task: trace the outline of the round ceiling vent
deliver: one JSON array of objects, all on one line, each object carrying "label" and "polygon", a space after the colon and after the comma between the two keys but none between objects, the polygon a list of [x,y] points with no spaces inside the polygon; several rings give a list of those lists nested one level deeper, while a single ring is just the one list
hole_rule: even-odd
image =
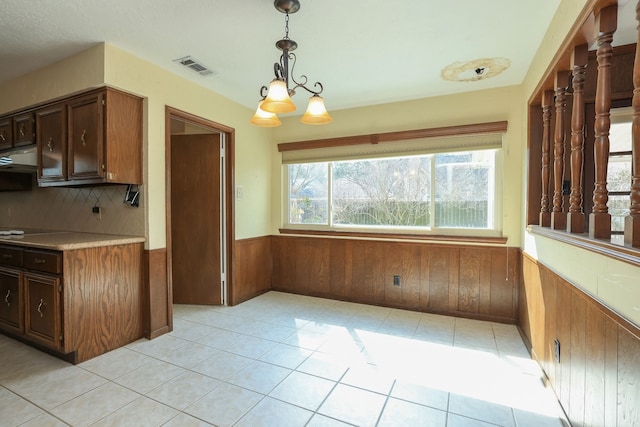
[{"label": "round ceiling vent", "polygon": [[510,59],[497,57],[499,58],[482,58],[464,62],[455,62],[445,67],[441,72],[441,76],[445,81],[466,82],[476,81],[493,77],[503,72],[511,65]]}]

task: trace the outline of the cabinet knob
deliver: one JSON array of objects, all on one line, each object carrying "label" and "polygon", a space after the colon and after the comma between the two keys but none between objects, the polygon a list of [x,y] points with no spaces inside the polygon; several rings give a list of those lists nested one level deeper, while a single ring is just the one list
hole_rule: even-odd
[{"label": "cabinet knob", "polygon": [[37,310],[40,315],[41,318],[42,316],[43,318],[44,314],[42,310],[45,305],[46,305],[43,300],[44,299],[40,299],[40,301],[38,305]]},{"label": "cabinet knob", "polygon": [[5,302],[10,309],[11,306],[11,302],[9,298],[10,298],[11,294],[11,290],[8,290],[6,295],[4,299]]},{"label": "cabinet knob", "polygon": [[82,133],[81,138],[80,137],[83,147],[86,146],[85,136],[87,131],[86,132],[86,128]]},{"label": "cabinet knob", "polygon": [[49,142],[48,140],[47,147],[48,147],[50,152],[54,151],[53,150],[53,137],[50,137]]}]

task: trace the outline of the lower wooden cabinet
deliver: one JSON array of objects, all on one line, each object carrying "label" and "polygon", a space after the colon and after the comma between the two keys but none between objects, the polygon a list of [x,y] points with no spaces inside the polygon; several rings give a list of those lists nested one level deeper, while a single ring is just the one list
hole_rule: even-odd
[{"label": "lower wooden cabinet", "polygon": [[139,243],[99,247],[91,247],[60,251],[21,248],[13,245],[0,245],[0,330],[19,339],[49,350],[73,363],[79,363],[142,338],[142,261],[143,245]]},{"label": "lower wooden cabinet", "polygon": [[23,277],[25,300],[25,321],[24,332],[26,337],[33,341],[59,351],[64,351],[64,337],[62,329],[63,321],[63,313],[61,305],[62,285],[59,277],[30,273],[25,273]]},{"label": "lower wooden cabinet", "polygon": [[0,328],[15,333],[22,334],[24,331],[23,300],[22,273],[20,270],[0,267]]}]

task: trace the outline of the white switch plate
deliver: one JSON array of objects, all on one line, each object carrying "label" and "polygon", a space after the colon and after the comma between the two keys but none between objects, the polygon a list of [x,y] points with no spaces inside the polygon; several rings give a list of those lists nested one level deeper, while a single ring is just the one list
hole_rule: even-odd
[{"label": "white switch plate", "polygon": [[237,186],[236,189],[236,199],[243,199],[243,187],[241,186]]}]

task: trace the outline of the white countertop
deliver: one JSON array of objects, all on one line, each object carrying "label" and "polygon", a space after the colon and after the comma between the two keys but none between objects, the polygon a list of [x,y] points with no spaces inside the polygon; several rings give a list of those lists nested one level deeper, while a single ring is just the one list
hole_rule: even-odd
[{"label": "white countertop", "polygon": [[31,247],[61,251],[88,248],[145,242],[145,237],[93,233],[58,231],[52,231],[38,230],[38,232],[28,232],[23,235],[0,236],[0,245],[5,244],[26,247]]}]

